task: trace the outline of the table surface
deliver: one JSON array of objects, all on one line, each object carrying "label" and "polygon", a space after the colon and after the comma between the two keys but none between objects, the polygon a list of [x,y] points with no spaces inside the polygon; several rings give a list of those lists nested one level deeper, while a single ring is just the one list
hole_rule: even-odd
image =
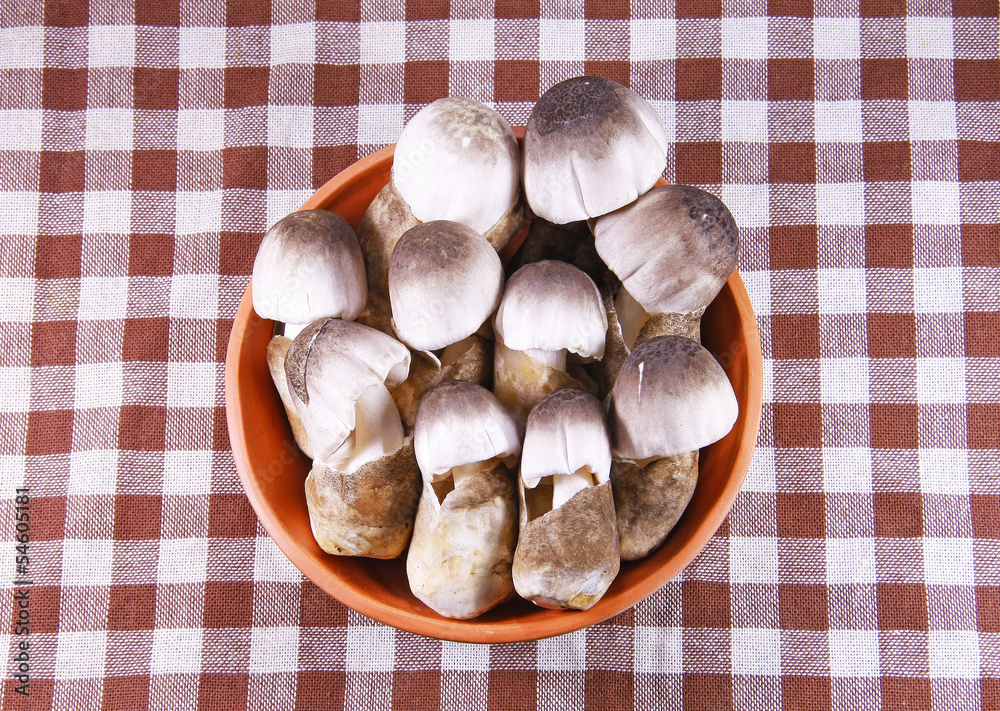
[{"label": "table surface", "polygon": [[[571,7],[521,0],[339,4],[331,2],[70,1],[3,3],[0,20],[0,608],[6,646],[3,709],[267,708],[688,709],[997,709],[1000,696],[1000,65],[996,1],[647,1],[593,0]],[[323,594],[286,561],[256,521],[234,470],[223,403],[223,365],[230,326],[263,231],[346,165],[392,142],[415,111],[441,95],[464,95],[489,103],[513,124],[524,124],[540,90],[584,72],[626,83],[656,106],[671,139],[664,178],[706,188],[725,199],[741,227],[740,271],[751,295],[764,348],[764,406],[758,446],[743,490],[723,527],[685,573],[633,609],[591,629],[541,642],[487,646],[441,643],[372,623]],[[31,513],[27,566],[15,560],[18,504]],[[29,693],[15,678],[28,640]]]}]

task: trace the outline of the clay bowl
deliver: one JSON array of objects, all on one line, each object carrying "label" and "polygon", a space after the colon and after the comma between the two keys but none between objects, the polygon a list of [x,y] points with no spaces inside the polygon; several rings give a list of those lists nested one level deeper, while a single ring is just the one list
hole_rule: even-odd
[{"label": "clay bowl", "polygon": [[[625,564],[605,596],[589,610],[576,612],[543,609],[517,598],[472,621],[457,621],[441,617],[410,594],[405,572],[405,555],[393,561],[340,557],[323,553],[312,535],[303,488],[312,463],[298,450],[267,367],[265,353],[274,323],[253,313],[249,286],[240,304],[229,340],[225,380],[228,425],[235,463],[245,491],[262,524],[282,552],[308,578],[337,600],[374,620],[404,630],[431,637],[464,642],[491,643],[533,640],[576,631],[625,611],[671,580],[700,552],[725,519],[747,473],[757,436],[762,400],[762,352],[755,319],[747,293],[738,273],[734,273],[702,320],[703,344],[717,356],[733,384],[741,409],[733,430],[723,439],[701,451],[699,482],[688,508],[663,547],[645,560]],[[322,186],[301,209],[323,208],[340,214],[357,229],[366,207],[389,179],[394,147],[385,148],[357,162]]]}]

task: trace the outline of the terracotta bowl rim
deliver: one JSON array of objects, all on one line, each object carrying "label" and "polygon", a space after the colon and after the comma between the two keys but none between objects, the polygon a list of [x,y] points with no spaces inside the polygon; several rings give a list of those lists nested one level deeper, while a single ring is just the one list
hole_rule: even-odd
[{"label": "terracotta bowl rim", "polygon": [[[631,585],[610,604],[608,595],[590,610],[563,612],[537,622],[522,618],[491,621],[489,625],[477,625],[476,620],[462,621],[405,610],[351,588],[307,553],[291,534],[259,486],[249,460],[243,422],[243,404],[240,392],[240,349],[252,322],[264,322],[252,311],[251,284],[247,286],[236,315],[228,346],[225,368],[225,399],[229,433],[235,465],[245,492],[263,527],[282,552],[303,575],[346,606],[374,620],[403,630],[438,639],[479,643],[530,641],[572,632],[605,620],[634,606],[675,577],[703,550],[729,513],[749,468],[758,435],[762,404],[763,365],[761,344],[750,299],[739,273],[735,269],[726,286],[734,300],[746,353],[747,382],[745,403],[741,403],[743,426],[732,469],[716,499],[703,518],[696,523],[687,543],[647,575]],[[323,206],[357,180],[392,158],[394,145],[374,152],[356,162],[331,179],[306,200],[300,209],[312,209]]]}]

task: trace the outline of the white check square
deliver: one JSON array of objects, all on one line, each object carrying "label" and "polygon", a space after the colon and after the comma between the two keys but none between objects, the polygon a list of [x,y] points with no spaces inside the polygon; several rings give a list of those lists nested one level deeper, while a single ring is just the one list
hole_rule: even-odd
[{"label": "white check square", "polygon": [[205,581],[208,555],[208,538],[185,538],[181,539],[161,539],[157,564],[157,584],[164,585],[183,583],[196,583]]},{"label": "white check square", "polygon": [[175,209],[175,228],[177,233],[181,235],[216,233],[221,230],[223,190],[206,190],[204,191],[178,191],[176,196]]},{"label": "white check square", "polygon": [[121,362],[108,362],[106,363],[78,364],[75,370],[74,406],[78,410],[92,408],[116,408],[122,405],[122,397],[123,367]]},{"label": "white check square", "polygon": [[114,542],[110,540],[68,539],[63,540],[61,586],[107,586],[111,584],[112,577]]},{"label": "white check square", "polygon": [[950,59],[954,57],[953,22],[951,17],[907,17],[906,22],[907,46],[907,56],[913,58],[931,58]]},{"label": "white check square", "polygon": [[266,210],[266,224],[268,228],[290,213],[298,209],[313,193],[309,190],[268,190],[266,196],[267,203]]},{"label": "white check square", "polygon": [[389,144],[396,141],[404,125],[404,106],[400,104],[379,104],[371,105],[363,104],[358,107],[358,144]]},{"label": "white check square", "polygon": [[767,185],[743,184],[723,184],[721,198],[730,210],[739,228],[764,227],[769,226],[769,194]]},{"label": "white check square", "polygon": [[636,672],[652,674],[683,674],[683,629],[676,627],[637,627],[635,631],[634,654]]},{"label": "white check square", "polygon": [[345,665],[347,672],[390,672],[394,670],[395,662],[395,646],[396,632],[394,628],[369,626],[350,626],[347,631]]},{"label": "white check square", "polygon": [[870,402],[870,381],[868,369],[868,360],[864,358],[823,358],[820,363],[822,398],[823,404],[866,404]]},{"label": "white check square", "polygon": [[444,640],[441,646],[441,670],[489,672],[489,645],[463,643]]},{"label": "white check square", "polygon": [[12,367],[0,366],[0,412],[9,413],[26,413],[30,411],[31,389],[31,369],[27,367]]},{"label": "white check square", "polygon": [[225,144],[225,111],[220,109],[182,109],[177,112],[177,150],[210,151],[221,150]]},{"label": "white check square", "polygon": [[541,18],[539,22],[539,58],[543,61],[574,61],[581,62],[586,59],[586,33],[584,20]]},{"label": "white check square", "polygon": [[912,210],[914,224],[957,225],[961,223],[961,191],[959,183],[947,181],[914,181],[912,185]]},{"label": "white check square", "polygon": [[67,488],[67,493],[71,496],[95,496],[100,495],[111,496],[115,494],[118,465],[118,450],[87,450],[70,454],[69,474]]},{"label": "white check square", "polygon": [[300,583],[302,579],[301,573],[288,559],[269,536],[255,538],[254,563],[253,575],[255,582],[275,582]]},{"label": "white check square", "polygon": [[315,61],[315,24],[310,22],[303,23],[272,25],[270,48],[272,66],[283,64],[301,64],[312,65]]},{"label": "white check square", "polygon": [[475,19],[453,19],[449,21],[449,61],[455,62],[462,61],[493,61],[495,54],[495,39],[494,30],[495,20],[491,18],[479,18]]},{"label": "white check square", "polygon": [[83,277],[80,281],[80,293],[78,311],[78,320],[118,320],[124,318],[127,311],[128,289],[128,277]]},{"label": "white check square", "polygon": [[768,142],[768,120],[767,103],[762,101],[732,101],[722,100],[721,105],[721,136],[723,141],[736,142]]},{"label": "white check square", "polygon": [[250,673],[255,674],[282,673],[295,673],[298,669],[299,629],[295,627],[270,627],[260,628],[256,627],[252,630],[249,669]]},{"label": "white check square", "polygon": [[764,17],[750,17],[748,18],[722,18],[721,23],[721,51],[723,59],[768,59],[768,19]]},{"label": "white check square", "polygon": [[87,234],[126,234],[130,233],[132,200],[132,191],[88,191],[84,193],[83,216],[83,232]]},{"label": "white check square", "polygon": [[862,101],[848,100],[844,101],[815,101],[815,138],[817,142],[831,143],[846,142],[860,143],[863,139],[862,106]]},{"label": "white check square", "polygon": [[208,274],[179,274],[172,277],[170,292],[170,316],[176,318],[197,318],[212,319],[216,318],[218,310],[218,275]]},{"label": "white check square", "polygon": [[774,493],[777,491],[776,474],[775,451],[773,447],[763,447],[759,446],[754,449],[751,462],[742,489],[749,492]]},{"label": "white check square", "polygon": [[823,447],[823,456],[824,490],[829,493],[855,493],[870,494],[873,489],[871,450],[866,448],[833,447]]},{"label": "white check square", "polygon": [[90,67],[132,67],[135,63],[135,26],[106,25],[104,26],[90,26],[89,31],[88,62]]},{"label": "white check square", "polygon": [[956,104],[952,102],[940,101],[909,101],[908,106],[908,122],[910,139],[914,141],[952,141],[958,139]]},{"label": "white check square", "polygon": [[966,377],[964,360],[960,358],[916,358],[916,373],[917,399],[919,404],[951,404],[964,403],[966,396]]},{"label": "white check square", "polygon": [[924,551],[924,564],[925,580],[927,585],[948,585],[971,586],[975,584],[974,547],[974,540],[970,538],[938,537],[925,537],[923,541]]},{"label": "white check square", "polygon": [[635,18],[630,21],[630,57],[633,62],[669,60],[676,58],[676,20],[671,18],[643,19]]},{"label": "white check square", "polygon": [[879,652],[878,635],[877,631],[861,630],[830,630],[829,635],[830,657],[830,672],[833,677],[877,677],[879,673]]},{"label": "white check square", "polygon": [[60,681],[76,679],[97,678],[104,677],[107,640],[107,633],[103,631],[82,631],[80,632],[60,632],[56,637],[55,679]]},{"label": "white check square", "polygon": [[816,187],[817,221],[818,225],[848,225],[859,226],[865,224],[865,214],[864,183],[818,183]]},{"label": "white check square", "polygon": [[222,69],[226,67],[226,29],[222,27],[179,27],[178,62],[180,69],[205,69],[209,68]]},{"label": "white check square", "polygon": [[7,27],[0,29],[0,66],[13,69],[36,68],[44,68],[45,27],[39,26],[24,26],[22,27]]},{"label": "white check square", "polygon": [[752,538],[746,537],[731,537],[730,542],[730,569],[731,583],[755,583],[778,584],[778,542],[776,538],[758,537]]},{"label": "white check square", "polygon": [[586,641],[586,629],[548,639],[538,641],[537,660],[538,669],[544,671],[580,672],[586,670],[587,666]]},{"label": "white check square", "polygon": [[732,670],[734,675],[756,675],[777,677],[781,675],[781,646],[780,631],[776,629],[758,628],[740,628],[732,630]]},{"label": "white check square", "polygon": [[[4,212],[4,225],[3,229],[6,234],[36,235],[38,228],[39,192],[12,191],[10,192],[0,192],[0,202],[3,206]],[[10,277],[2,277],[3,281],[10,281]],[[5,303],[4,308],[8,308]]]},{"label": "white check square", "polygon": [[167,407],[213,407],[216,402],[216,364],[208,362],[172,362],[168,363],[167,402]]},{"label": "white check square", "polygon": [[860,20],[856,18],[826,17],[816,17],[814,21],[813,39],[815,59],[855,59],[860,58]]},{"label": "white check square", "polygon": [[155,675],[162,674],[197,674],[201,669],[203,630],[199,628],[154,629],[150,661],[150,672]]},{"label": "white check square", "polygon": [[87,150],[95,151],[128,150],[132,149],[134,126],[132,110],[115,108],[90,108],[86,113],[85,145]]},{"label": "white check square", "polygon": [[916,313],[932,314],[937,313],[962,313],[964,309],[964,296],[963,273],[961,267],[916,267],[913,272],[914,284],[914,308]]},{"label": "white check square", "polygon": [[978,680],[981,675],[979,633],[973,630],[931,630],[928,634],[928,656],[930,676],[934,680],[939,678]]},{"label": "white check square", "polygon": [[314,111],[312,107],[304,106],[268,106],[267,139],[270,146],[298,148],[312,148],[314,140]]},{"label": "white check square", "polygon": [[832,585],[837,584],[855,585],[860,584],[876,584],[876,557],[874,540],[870,538],[831,538],[826,541],[827,575],[828,583]]},{"label": "white check square", "polygon": [[211,493],[212,466],[212,451],[189,451],[169,450],[164,453],[164,495],[207,495]]},{"label": "white check square", "polygon": [[857,314],[863,314],[867,312],[867,284],[865,270],[858,268],[820,268],[817,272],[817,282],[819,309],[820,315]]},{"label": "white check square", "polygon": [[936,494],[956,496],[966,496],[970,493],[969,478],[969,459],[967,450],[936,448],[924,448],[919,450],[918,457],[921,485],[921,491],[925,494]]},{"label": "white check square", "polygon": [[6,109],[0,111],[0,150],[11,151],[41,151],[42,145],[43,111],[34,109]]},{"label": "white check square", "polygon": [[401,21],[388,21],[384,22],[362,22],[360,28],[360,63],[365,64],[382,64],[403,63],[406,58],[406,23]]}]

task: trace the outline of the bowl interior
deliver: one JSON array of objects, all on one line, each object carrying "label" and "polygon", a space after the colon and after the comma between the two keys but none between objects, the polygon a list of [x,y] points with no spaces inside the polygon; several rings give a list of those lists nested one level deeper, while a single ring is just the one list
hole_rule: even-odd
[{"label": "bowl interior", "polygon": [[[760,342],[750,300],[736,271],[703,317],[702,342],[719,360],[733,384],[740,407],[739,419],[726,437],[701,451],[699,480],[691,502],[666,543],[654,554],[640,561],[625,563],[606,595],[590,610],[575,612],[542,609],[517,598],[472,621],[456,621],[441,617],[410,594],[405,572],[405,555],[392,561],[331,556],[321,550],[312,535],[303,485],[312,463],[298,450],[264,358],[274,323],[254,314],[249,286],[238,309],[230,339],[226,365],[226,399],[228,424],[236,467],[248,497],[264,527],[284,554],[316,585],[351,608],[375,620],[421,635],[458,641],[487,643],[532,640],[578,630],[630,608],[678,574],[706,544],[725,518],[747,472],[757,435],[761,407],[762,363]],[[369,203],[389,179],[392,157],[391,146],[368,156],[333,178],[304,204],[302,209],[321,208],[341,214],[356,230]]]}]

